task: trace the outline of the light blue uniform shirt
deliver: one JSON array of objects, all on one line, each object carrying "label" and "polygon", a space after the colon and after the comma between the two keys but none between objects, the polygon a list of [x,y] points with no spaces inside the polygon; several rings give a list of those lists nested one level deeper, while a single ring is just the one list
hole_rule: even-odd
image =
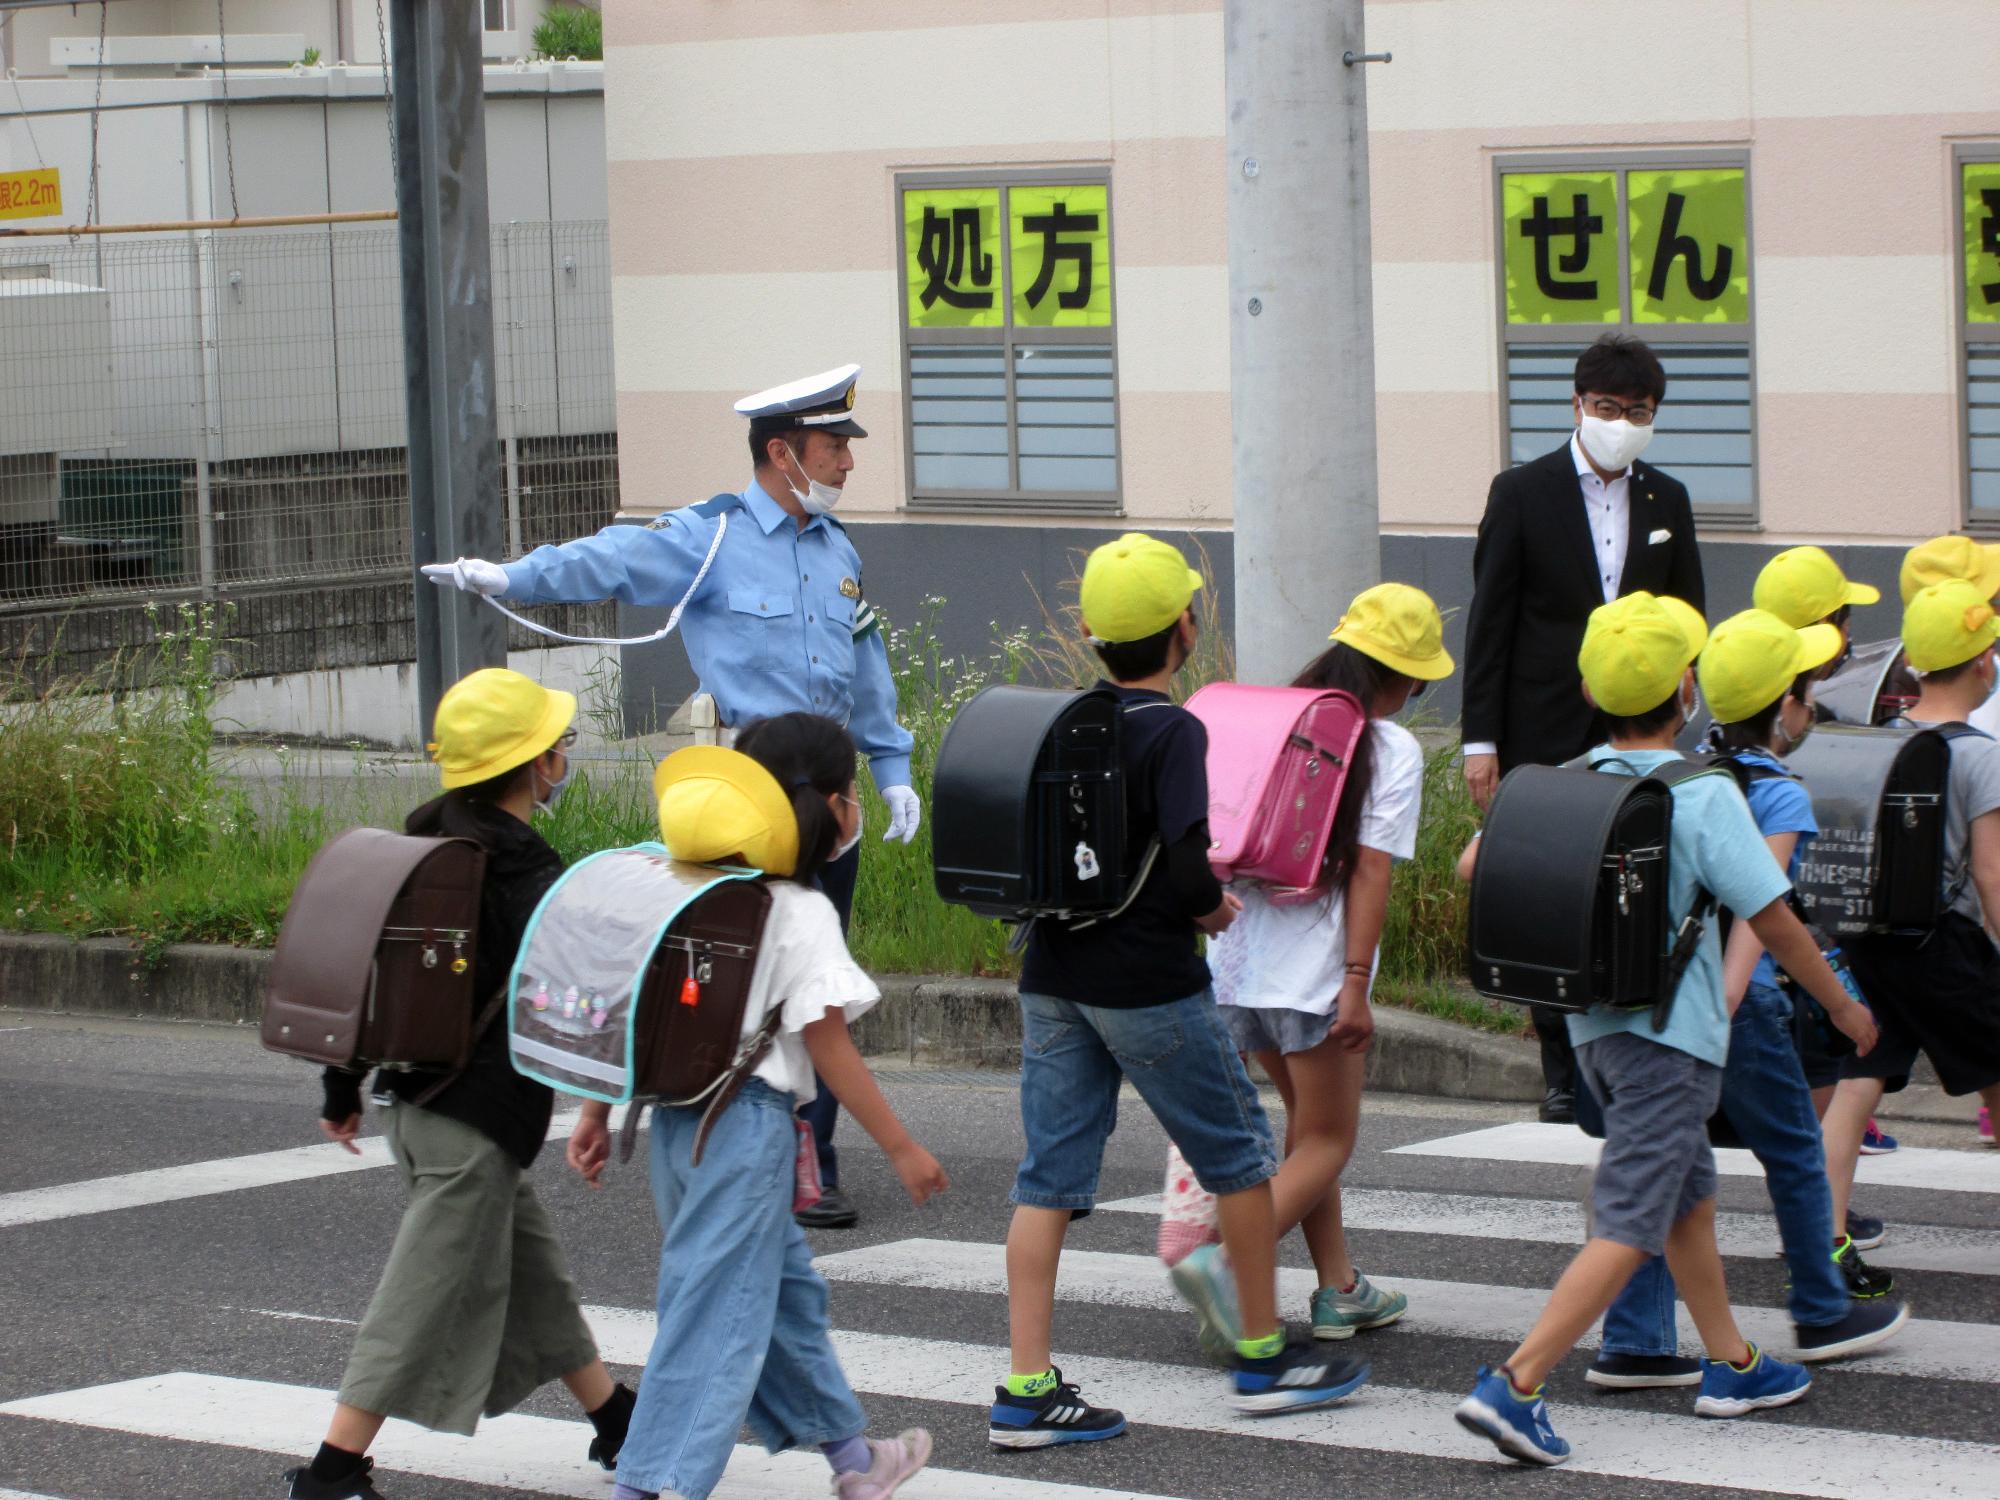
[{"label": "light blue uniform shirt", "polygon": [[[1675,931],[1693,903],[1698,885],[1741,918],[1756,914],[1790,889],[1733,778],[1724,770],[1674,785],[1668,896],[1671,925]],[[1724,994],[1718,923],[1713,913],[1682,979],[1665,1030],[1653,1032],[1650,1010],[1620,1010],[1599,1006],[1567,1018],[1572,1040],[1578,1046],[1616,1032],[1630,1032],[1721,1067],[1726,1064],[1731,1025]],[[1679,756],[1672,750],[1617,750],[1602,745],[1588,753],[1591,763],[1614,756],[1641,774]],[[1628,774],[1615,766],[1597,774]]]},{"label": "light blue uniform shirt", "polygon": [[911,735],[896,721],[896,695],[882,634],[860,597],[861,560],[843,528],[829,516],[812,517],[803,527],[754,481],[741,494],[742,505],[724,508],[708,502],[667,513],[651,526],[617,525],[576,541],[540,547],[506,567],[509,603],[592,602],[608,598],[643,607],[671,608],[685,594],[708,553],[721,512],[730,520],[716,559],[682,616],[679,631],[703,690],[715,697],[721,722],[733,727],[795,709],[822,714],[846,725],[870,765],[878,788],[910,784]]}]

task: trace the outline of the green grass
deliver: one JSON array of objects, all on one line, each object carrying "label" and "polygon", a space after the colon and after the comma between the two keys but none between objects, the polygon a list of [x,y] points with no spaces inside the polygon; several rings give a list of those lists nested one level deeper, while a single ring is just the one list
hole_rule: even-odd
[{"label": "green grass", "polygon": [[[399,791],[365,777],[359,762],[334,795],[309,795],[306,774],[287,775],[277,795],[256,808],[225,773],[227,756],[215,750],[215,662],[228,643],[228,610],[185,606],[156,622],[158,642],[87,679],[38,684],[26,661],[0,672],[0,925],[20,930],[128,937],[150,957],[170,943],[194,941],[258,947],[272,943],[298,876],[329,835],[352,825],[400,826]],[[1426,758],[1424,808],[1416,856],[1395,871],[1379,995],[1383,1002],[1504,1033],[1522,1030],[1518,1011],[1486,1006],[1460,982],[1465,896],[1452,867],[1475,821],[1450,749],[1438,748]],[[852,946],[859,963],[873,971],[1011,976],[1019,971],[1003,925],[939,901],[932,882],[929,821],[912,844],[882,843],[888,812],[866,774],[860,777],[868,850],[860,865]],[[983,660],[946,655],[936,628],[943,600],[930,599],[917,619],[885,629],[902,719],[913,735],[914,782],[926,789],[950,718],[980,688],[1000,680],[1076,685],[1097,675],[1072,605],[1043,611],[1039,628],[999,631]],[[647,755],[616,751],[580,762],[570,789],[538,825],[565,859],[657,837]],[[1199,596],[1202,647],[1176,684],[1183,695],[1234,670],[1209,588]],[[583,713],[606,732],[616,724],[617,683],[608,676],[585,691]]]}]

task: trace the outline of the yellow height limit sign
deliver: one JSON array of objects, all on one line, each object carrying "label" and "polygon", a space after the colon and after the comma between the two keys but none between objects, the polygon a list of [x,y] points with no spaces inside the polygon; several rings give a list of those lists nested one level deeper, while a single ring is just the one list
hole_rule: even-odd
[{"label": "yellow height limit sign", "polygon": [[60,215],[62,210],[59,168],[41,168],[34,170],[0,173],[0,220],[31,218]]}]

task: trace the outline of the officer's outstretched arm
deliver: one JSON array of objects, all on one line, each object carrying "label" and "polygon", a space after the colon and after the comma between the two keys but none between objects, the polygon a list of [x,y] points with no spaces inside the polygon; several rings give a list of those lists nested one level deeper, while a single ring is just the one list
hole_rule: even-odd
[{"label": "officer's outstretched arm", "polygon": [[541,546],[523,558],[503,566],[508,581],[505,596],[510,603],[593,602],[608,599],[641,606],[670,607],[684,595],[706,558],[717,521],[688,511],[678,511],[656,526],[620,525],[608,527],[591,536],[562,544]]},{"label": "officer's outstretched arm", "polygon": [[914,737],[896,720],[897,698],[880,625],[871,627],[854,642],[855,666],[852,687],[853,706],[849,727],[859,750],[867,757],[878,790],[911,785],[910,757]]}]

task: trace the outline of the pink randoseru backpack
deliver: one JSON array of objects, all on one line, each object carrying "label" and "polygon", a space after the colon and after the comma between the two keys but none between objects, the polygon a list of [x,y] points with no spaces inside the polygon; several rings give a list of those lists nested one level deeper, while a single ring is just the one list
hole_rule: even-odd
[{"label": "pink randoseru backpack", "polygon": [[1335,690],[1215,683],[1198,690],[1185,705],[1208,730],[1206,766],[1209,789],[1210,864],[1220,880],[1255,880],[1267,886],[1266,896],[1277,904],[1316,897],[1333,821],[1355,747],[1367,726],[1367,716],[1354,696]]}]

